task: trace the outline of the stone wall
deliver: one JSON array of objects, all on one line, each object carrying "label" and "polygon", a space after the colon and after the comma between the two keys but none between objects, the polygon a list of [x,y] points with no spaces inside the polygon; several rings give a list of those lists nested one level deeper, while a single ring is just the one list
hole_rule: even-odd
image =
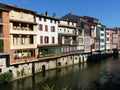
[{"label": "stone wall", "polygon": [[69,56],[64,56],[57,58],[46,60],[34,62],[28,62],[24,64],[20,64],[9,66],[7,68],[6,63],[6,58],[0,58],[0,69],[2,70],[1,74],[2,73],[9,71],[13,73],[14,79],[17,79],[29,76],[33,74],[33,73],[44,72],[47,70],[59,68],[66,67],[72,65],[81,63],[86,62],[87,55],[67,55]]}]

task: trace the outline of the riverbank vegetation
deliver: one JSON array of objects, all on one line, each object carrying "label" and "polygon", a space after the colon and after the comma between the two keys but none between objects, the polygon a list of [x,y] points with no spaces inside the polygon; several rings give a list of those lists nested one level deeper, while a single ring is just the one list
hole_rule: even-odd
[{"label": "riverbank vegetation", "polygon": [[0,83],[7,83],[11,82],[11,81],[13,78],[13,74],[10,72],[6,72],[2,74],[0,74]]},{"label": "riverbank vegetation", "polygon": [[[47,85],[45,86],[43,86],[43,90],[56,90],[54,89],[55,85],[51,86],[51,87]],[[72,90],[68,88],[68,86],[65,87],[60,90]]]}]

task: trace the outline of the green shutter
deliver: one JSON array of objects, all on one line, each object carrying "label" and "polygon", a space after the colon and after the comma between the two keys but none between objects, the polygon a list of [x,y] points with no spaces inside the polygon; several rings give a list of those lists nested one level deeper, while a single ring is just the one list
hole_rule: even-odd
[{"label": "green shutter", "polygon": [[1,38],[0,43],[0,51],[4,50],[3,49],[3,40]]}]

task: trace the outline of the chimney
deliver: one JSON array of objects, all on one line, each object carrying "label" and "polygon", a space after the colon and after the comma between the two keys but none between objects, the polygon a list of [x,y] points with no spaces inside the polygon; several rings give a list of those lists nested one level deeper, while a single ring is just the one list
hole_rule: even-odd
[{"label": "chimney", "polygon": [[47,12],[46,10],[45,15],[48,16],[48,11]]}]

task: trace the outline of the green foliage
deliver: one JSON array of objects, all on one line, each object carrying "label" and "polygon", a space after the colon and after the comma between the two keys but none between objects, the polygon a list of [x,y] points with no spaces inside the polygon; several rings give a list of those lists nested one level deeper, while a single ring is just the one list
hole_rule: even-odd
[{"label": "green foliage", "polygon": [[0,51],[4,50],[3,49],[3,40],[1,38],[0,43]]},{"label": "green foliage", "polygon": [[42,51],[43,56],[45,56],[47,53],[47,51],[45,50]]},{"label": "green foliage", "polygon": [[[67,87],[65,87],[61,90],[68,90],[68,85]],[[69,90],[71,90],[70,88]]]},{"label": "green foliage", "polygon": [[[43,90],[55,90],[54,87],[56,86],[52,85],[51,87],[47,85],[45,86],[43,86]],[[68,89],[68,86],[65,87],[60,90],[70,90],[72,89]]]},{"label": "green foliage", "polygon": [[50,86],[47,85],[42,87],[44,88],[42,89],[47,90],[54,90],[54,85],[50,87]]},{"label": "green foliage", "polygon": [[0,74],[0,83],[8,83],[12,80],[13,76],[14,75],[10,72],[6,72],[2,74]]}]

